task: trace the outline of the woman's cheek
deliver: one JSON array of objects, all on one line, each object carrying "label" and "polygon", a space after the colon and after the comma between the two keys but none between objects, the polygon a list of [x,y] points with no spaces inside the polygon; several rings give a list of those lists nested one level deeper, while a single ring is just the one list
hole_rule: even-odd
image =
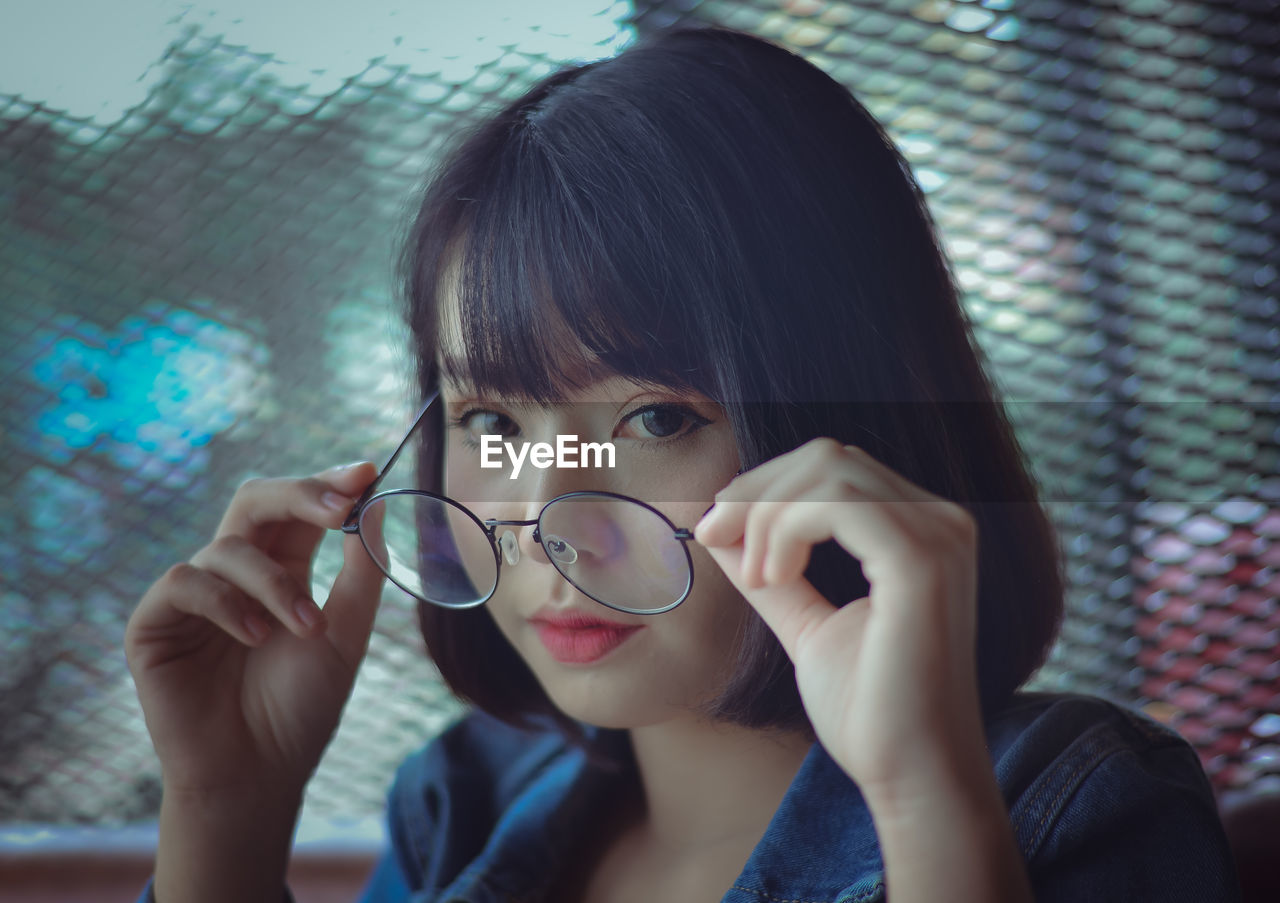
[{"label": "woman's cheek", "polygon": [[516,490],[514,482],[502,477],[500,471],[483,469],[478,466],[478,459],[473,460],[476,451],[463,448],[452,461],[447,464],[444,474],[444,494],[466,507],[481,520],[488,518],[502,519],[524,517],[521,513],[510,515],[511,499]]}]

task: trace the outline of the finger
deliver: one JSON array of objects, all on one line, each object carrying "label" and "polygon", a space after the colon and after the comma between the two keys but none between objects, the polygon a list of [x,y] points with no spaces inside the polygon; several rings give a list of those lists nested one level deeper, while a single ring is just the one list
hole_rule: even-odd
[{"label": "finger", "polygon": [[[751,587],[788,583],[802,575],[808,564],[813,546],[831,539],[837,539],[837,531],[846,536],[856,533],[856,527],[843,522],[860,517],[875,519],[877,530],[894,530],[892,509],[871,511],[870,506],[883,504],[863,498],[859,491],[846,484],[834,489],[824,486],[792,500],[777,511],[767,524],[769,534],[763,560],[744,563],[744,579]],[[858,555],[845,546],[845,551]]]},{"label": "finger", "polygon": [[708,552],[778,638],[784,649],[793,662],[797,660],[797,650],[806,634],[838,610],[806,580],[801,579],[785,585],[754,588],[742,585],[739,578],[742,550],[740,546],[708,548]]},{"label": "finger", "polygon": [[774,525],[777,519],[786,512],[794,510],[795,498],[813,494],[814,481],[821,478],[809,470],[790,470],[764,489],[764,494],[756,501],[746,506],[746,516],[743,532],[742,578],[746,586],[753,587],[763,586],[766,582],[763,574],[764,563],[770,556],[772,543],[777,531]]},{"label": "finger", "polygon": [[196,553],[191,560],[192,564],[220,578],[260,604],[292,632],[302,638],[323,630],[325,617],[323,613],[287,568],[243,537],[227,534]]},{"label": "finger", "polygon": [[831,438],[821,436],[740,475],[715,495],[716,503],[695,528],[695,536],[705,544],[724,544],[734,542],[747,531],[747,518],[753,516],[750,503],[765,499],[781,499],[794,496],[805,487],[821,482],[830,485],[846,482],[858,486],[868,497],[886,499],[903,498],[909,482],[897,476],[892,482],[885,477],[893,473],[859,448],[843,445]]},{"label": "finger", "polygon": [[365,488],[378,474],[377,466],[368,460],[349,464],[336,466],[314,475],[316,479],[326,483],[340,494],[354,498],[358,497]]},{"label": "finger", "polygon": [[[344,522],[361,490],[376,476],[376,469],[370,462],[334,469],[309,478],[270,478],[249,480],[238,489],[215,535],[240,535],[260,546],[269,538],[276,540],[278,555],[309,559],[324,530],[338,528]],[[278,527],[292,523],[298,528],[279,536]]]},{"label": "finger", "polygon": [[259,606],[236,587],[217,576],[185,561],[173,566],[146,591],[130,619],[125,632],[126,653],[130,661],[136,661],[151,648],[165,654],[160,647],[175,642],[175,631],[192,627],[197,621],[213,626],[245,645],[256,646],[265,641],[271,633],[270,624]]},{"label": "finger", "polygon": [[[814,545],[832,539],[859,561],[866,579],[871,582],[877,605],[888,617],[920,624],[937,617],[960,618],[974,605],[955,606],[946,600],[975,598],[976,562],[972,547],[944,522],[943,511],[961,510],[947,502],[945,510],[936,503],[911,500],[887,502],[862,498],[857,489],[845,486],[837,499],[815,496],[790,502],[771,524],[770,561],[765,563],[766,585],[789,586],[802,575]],[[941,612],[935,607],[946,603],[947,612]]]},{"label": "finger", "polygon": [[[344,565],[336,579],[325,606],[328,625],[327,638],[354,673],[365,654],[375,618],[385,577],[357,535],[347,535],[343,544]],[[361,534],[375,554],[385,555],[382,532],[382,506],[378,506],[362,520]]]},{"label": "finger", "polygon": [[[753,471],[754,485],[732,487],[734,493],[747,500],[718,503],[722,513],[718,519],[706,518],[695,528],[695,538],[705,545],[723,545],[735,542],[742,536],[744,544],[741,579],[746,587],[765,586],[770,580],[765,574],[766,563],[779,557],[770,549],[777,531],[774,522],[786,512],[796,513],[791,504],[801,499],[818,500],[843,497],[853,487],[863,496],[870,498],[898,498],[897,490],[865,467],[859,457],[846,447],[835,445],[833,440],[816,440],[801,448],[805,455],[794,455],[791,466],[784,470],[775,470],[770,482],[759,483],[760,475]],[[808,563],[809,547],[787,549],[781,560],[787,567],[787,573],[798,575]],[[800,457],[808,457],[808,463],[800,463]]]},{"label": "finger", "polygon": [[[917,501],[941,502],[946,500],[913,482],[872,455],[860,446],[848,444],[841,447],[850,462],[869,480],[874,480],[881,488],[876,498],[887,501],[901,499]],[[869,488],[872,483],[866,482],[862,486]]]},{"label": "finger", "polygon": [[[809,473],[819,477],[829,477],[855,473],[851,465],[857,463],[860,469],[868,470],[866,488],[869,494],[874,488],[884,492],[893,488],[885,484],[881,477],[881,470],[889,472],[887,468],[868,468],[864,465],[876,460],[853,445],[844,445],[831,437],[816,437],[799,446],[739,475],[715,496],[717,500],[749,500],[761,497],[769,485],[777,481],[781,475],[794,472]],[[896,491],[890,497],[897,497]]]},{"label": "finger", "polygon": [[816,526],[820,513],[812,503],[798,502],[781,513],[772,526],[768,547],[761,562],[754,565],[756,569],[749,572],[754,585],[776,585],[788,583],[800,577],[808,566],[813,546],[829,537],[821,538],[823,533],[831,532]]}]

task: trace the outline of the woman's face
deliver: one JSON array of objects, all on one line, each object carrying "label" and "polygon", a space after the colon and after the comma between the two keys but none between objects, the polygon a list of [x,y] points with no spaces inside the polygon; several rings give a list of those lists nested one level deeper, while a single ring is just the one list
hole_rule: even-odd
[{"label": "woman's face", "polygon": [[[674,525],[691,529],[740,466],[730,425],[721,408],[708,400],[606,374],[563,404],[543,408],[518,400],[479,397],[467,387],[444,382],[440,392],[446,415],[445,492],[482,518],[534,520],[547,500],[574,490],[607,490],[640,499],[663,513]],[[637,727],[687,715],[691,707],[716,697],[731,672],[736,640],[748,606],[701,545],[689,541],[695,579],[689,597],[673,611],[654,615],[627,614],[601,605],[568,582],[553,566],[542,546],[532,540],[533,527],[501,527],[497,535],[512,530],[521,554],[515,567],[503,560],[497,593],[485,605],[502,633],[524,660],[553,702],[570,717],[605,727]],[[505,451],[499,468],[481,468],[481,435],[498,435],[517,448],[525,442],[556,444],[558,435],[576,436],[572,443],[613,443],[615,467],[535,467],[526,459],[517,476]],[[603,621],[619,629],[584,629],[571,625],[574,617]]]}]

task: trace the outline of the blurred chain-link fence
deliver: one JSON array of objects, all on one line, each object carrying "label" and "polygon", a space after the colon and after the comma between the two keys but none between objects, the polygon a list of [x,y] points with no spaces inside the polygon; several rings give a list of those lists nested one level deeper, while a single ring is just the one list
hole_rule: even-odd
[{"label": "blurred chain-link fence", "polygon": [[[0,514],[0,821],[116,823],[155,815],[159,775],[120,649],[124,623],[147,584],[206,541],[236,485],[251,475],[299,473],[386,453],[411,408],[406,355],[396,325],[391,263],[414,193],[442,139],[567,61],[609,55],[643,33],[681,21],[714,22],[764,35],[800,52],[851,88],[898,140],[927,192],[980,334],[1069,551],[1070,613],[1060,642],[1036,686],[1091,691],[1139,704],[1193,741],[1220,792],[1280,784],[1280,476],[1280,327],[1276,291],[1280,150],[1280,27],[1272,4],[1129,0],[1083,5],[1047,0],[888,0],[880,2],[683,0],[593,6],[552,26],[513,28],[422,51],[410,33],[379,57],[293,79],[268,48],[239,45],[211,20],[180,18],[140,101],[111,119],[73,114],[0,84]],[[343,724],[308,792],[307,812],[322,817],[378,814],[393,767],[458,711],[424,657],[408,599],[389,594]],[[338,567],[335,543],[326,542],[315,581],[327,587]]]}]

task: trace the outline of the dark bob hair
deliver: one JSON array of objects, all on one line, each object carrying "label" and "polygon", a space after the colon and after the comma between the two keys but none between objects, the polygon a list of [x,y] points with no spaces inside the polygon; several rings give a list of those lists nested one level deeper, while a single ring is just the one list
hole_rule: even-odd
[{"label": "dark bob hair", "polygon": [[[977,672],[985,711],[1001,705],[1043,662],[1061,621],[1064,587],[1059,544],[977,347],[923,196],[891,138],[849,91],[806,60],[767,40],[719,27],[683,27],[656,34],[608,60],[563,68],[491,117],[465,131],[432,173],[403,251],[403,281],[422,392],[438,383],[438,293],[445,268],[457,255],[463,359],[449,375],[488,392],[549,404],[564,400],[585,346],[613,373],[704,394],[725,407],[744,467],[754,466],[822,435],[860,446],[909,480],[970,510],[980,528]],[[556,709],[483,608],[456,612],[424,604],[418,613],[427,648],[449,686],[461,698],[514,725],[549,716],[573,735],[576,725]],[[736,672],[707,714],[755,728],[809,729],[789,659],[755,611],[739,646]],[[836,605],[865,595],[869,587],[856,560],[830,541],[815,548],[805,577]],[[423,428],[418,477],[423,488],[440,489],[443,419],[438,412]]]}]

